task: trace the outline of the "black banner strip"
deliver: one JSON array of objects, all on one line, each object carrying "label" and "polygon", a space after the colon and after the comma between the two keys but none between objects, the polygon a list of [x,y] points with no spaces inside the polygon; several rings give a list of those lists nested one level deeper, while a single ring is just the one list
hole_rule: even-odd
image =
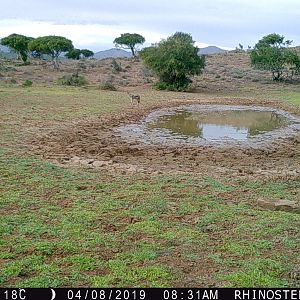
[{"label": "black banner strip", "polygon": [[250,289],[216,288],[144,288],[59,288],[0,288],[0,300],[300,300],[300,288],[254,288]]}]

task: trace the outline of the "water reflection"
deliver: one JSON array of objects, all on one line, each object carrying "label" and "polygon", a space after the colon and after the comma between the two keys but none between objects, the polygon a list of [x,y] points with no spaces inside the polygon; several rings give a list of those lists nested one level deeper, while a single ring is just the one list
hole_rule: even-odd
[{"label": "water reflection", "polygon": [[230,111],[209,111],[201,112],[179,111],[172,115],[166,115],[158,118],[155,123],[149,124],[148,128],[165,129],[175,135],[180,135],[196,137],[200,137],[209,140],[216,140],[229,138],[237,140],[245,140],[250,137],[277,129],[287,124],[287,119],[273,112],[267,111],[241,110],[232,110]]}]

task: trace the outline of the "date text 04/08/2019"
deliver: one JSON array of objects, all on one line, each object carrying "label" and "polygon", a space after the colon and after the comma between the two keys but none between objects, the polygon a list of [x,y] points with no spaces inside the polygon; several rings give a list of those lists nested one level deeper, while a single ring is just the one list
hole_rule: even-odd
[{"label": "date text 04/08/2019", "polygon": [[[30,289],[7,289],[1,293],[4,297],[3,300],[33,300],[37,299],[62,300],[153,300],[151,299],[160,300],[201,300],[199,299],[213,300],[218,299],[218,289],[167,289],[157,288],[135,289],[131,288],[127,289],[107,288],[102,289],[96,288],[64,288],[34,289],[28,288]],[[0,294],[0,300],[2,300],[2,296]]]},{"label": "date text 04/08/2019", "polygon": [[201,300],[226,300],[230,299],[235,300],[300,300],[300,289],[285,288],[271,288],[245,289],[233,288],[229,289],[221,288],[204,288],[198,289],[192,288],[153,288],[155,289],[147,288],[143,289],[137,288],[120,289],[116,288],[106,288],[102,289],[97,288],[93,289],[89,288],[65,288],[23,289],[16,289],[12,288],[6,289],[0,288],[0,300],[38,300],[42,299],[49,300],[130,300]]}]

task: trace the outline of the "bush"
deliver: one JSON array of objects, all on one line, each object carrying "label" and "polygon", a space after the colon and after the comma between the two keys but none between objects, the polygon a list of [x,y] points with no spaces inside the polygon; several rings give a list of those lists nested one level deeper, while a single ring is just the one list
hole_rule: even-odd
[{"label": "bush", "polygon": [[297,52],[289,47],[293,41],[285,40],[285,37],[275,33],[263,37],[262,39],[258,41],[250,55],[251,61],[252,66],[258,69],[263,70],[270,71],[272,74],[272,78],[274,81],[278,81],[282,80],[285,76],[292,79],[293,75],[297,75],[300,70],[300,57]]},{"label": "bush", "polygon": [[106,81],[100,84],[100,88],[101,90],[105,90],[116,91],[117,90],[115,86],[114,86],[112,82],[108,81]]},{"label": "bush", "polygon": [[194,47],[194,42],[190,34],[178,32],[172,36],[151,47],[145,48],[141,51],[140,55],[147,67],[149,67],[159,78],[159,83],[155,86],[159,89],[164,89],[182,91],[188,90],[191,83],[190,75],[200,75],[205,65],[205,60],[204,56],[198,56],[198,47]]},{"label": "bush", "polygon": [[159,90],[179,91],[188,91],[192,82],[193,81],[189,80],[185,83],[175,83],[177,82],[172,83],[168,83],[160,81],[154,85],[155,88]]},{"label": "bush", "polygon": [[82,86],[87,84],[88,82],[85,78],[84,76],[78,75],[77,73],[75,74],[69,75],[65,75],[62,77],[58,79],[58,83],[62,85],[73,86]]},{"label": "bush", "polygon": [[13,78],[12,77],[9,81],[9,83],[13,84],[17,84],[17,80]]},{"label": "bush", "polygon": [[121,65],[119,64],[118,63],[113,57],[111,65],[113,69],[113,71],[118,72],[122,71]]},{"label": "bush", "polygon": [[25,80],[22,85],[24,87],[31,87],[33,83],[31,80]]}]

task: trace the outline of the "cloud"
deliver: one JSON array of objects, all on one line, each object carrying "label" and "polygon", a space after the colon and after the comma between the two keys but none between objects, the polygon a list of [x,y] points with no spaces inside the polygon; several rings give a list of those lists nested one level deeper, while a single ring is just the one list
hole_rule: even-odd
[{"label": "cloud", "polygon": [[[47,22],[42,22],[22,20],[0,20],[0,29],[1,27],[0,36],[3,37],[12,33],[16,33],[36,37],[46,35],[60,35],[70,39],[74,42],[74,46],[78,48],[84,48],[88,47],[95,51],[109,47],[113,47],[113,40],[124,32],[133,32],[133,28],[126,28],[115,25],[87,24],[89,25],[73,24],[62,24]],[[147,39],[147,44],[154,43],[167,36],[158,33],[144,30],[136,31]]]},{"label": "cloud", "polygon": [[254,44],[264,35],[275,32],[285,35],[289,39],[293,39],[296,44],[300,44],[300,37],[298,31],[300,24],[300,0],[247,0],[243,1],[225,0],[204,1],[198,0],[175,0],[171,1],[153,0],[125,0],[104,1],[94,0],[54,0],[50,1],[26,0],[10,0],[1,4],[0,17],[0,37],[15,32],[33,36],[51,34],[63,35],[73,40],[78,47],[86,43],[85,47],[113,46],[112,42],[115,37],[124,32],[136,32],[145,36],[148,43],[157,42],[161,39],[172,34],[177,31],[182,31],[191,33],[195,41],[211,45],[221,45],[232,48],[241,43],[245,46]]}]

